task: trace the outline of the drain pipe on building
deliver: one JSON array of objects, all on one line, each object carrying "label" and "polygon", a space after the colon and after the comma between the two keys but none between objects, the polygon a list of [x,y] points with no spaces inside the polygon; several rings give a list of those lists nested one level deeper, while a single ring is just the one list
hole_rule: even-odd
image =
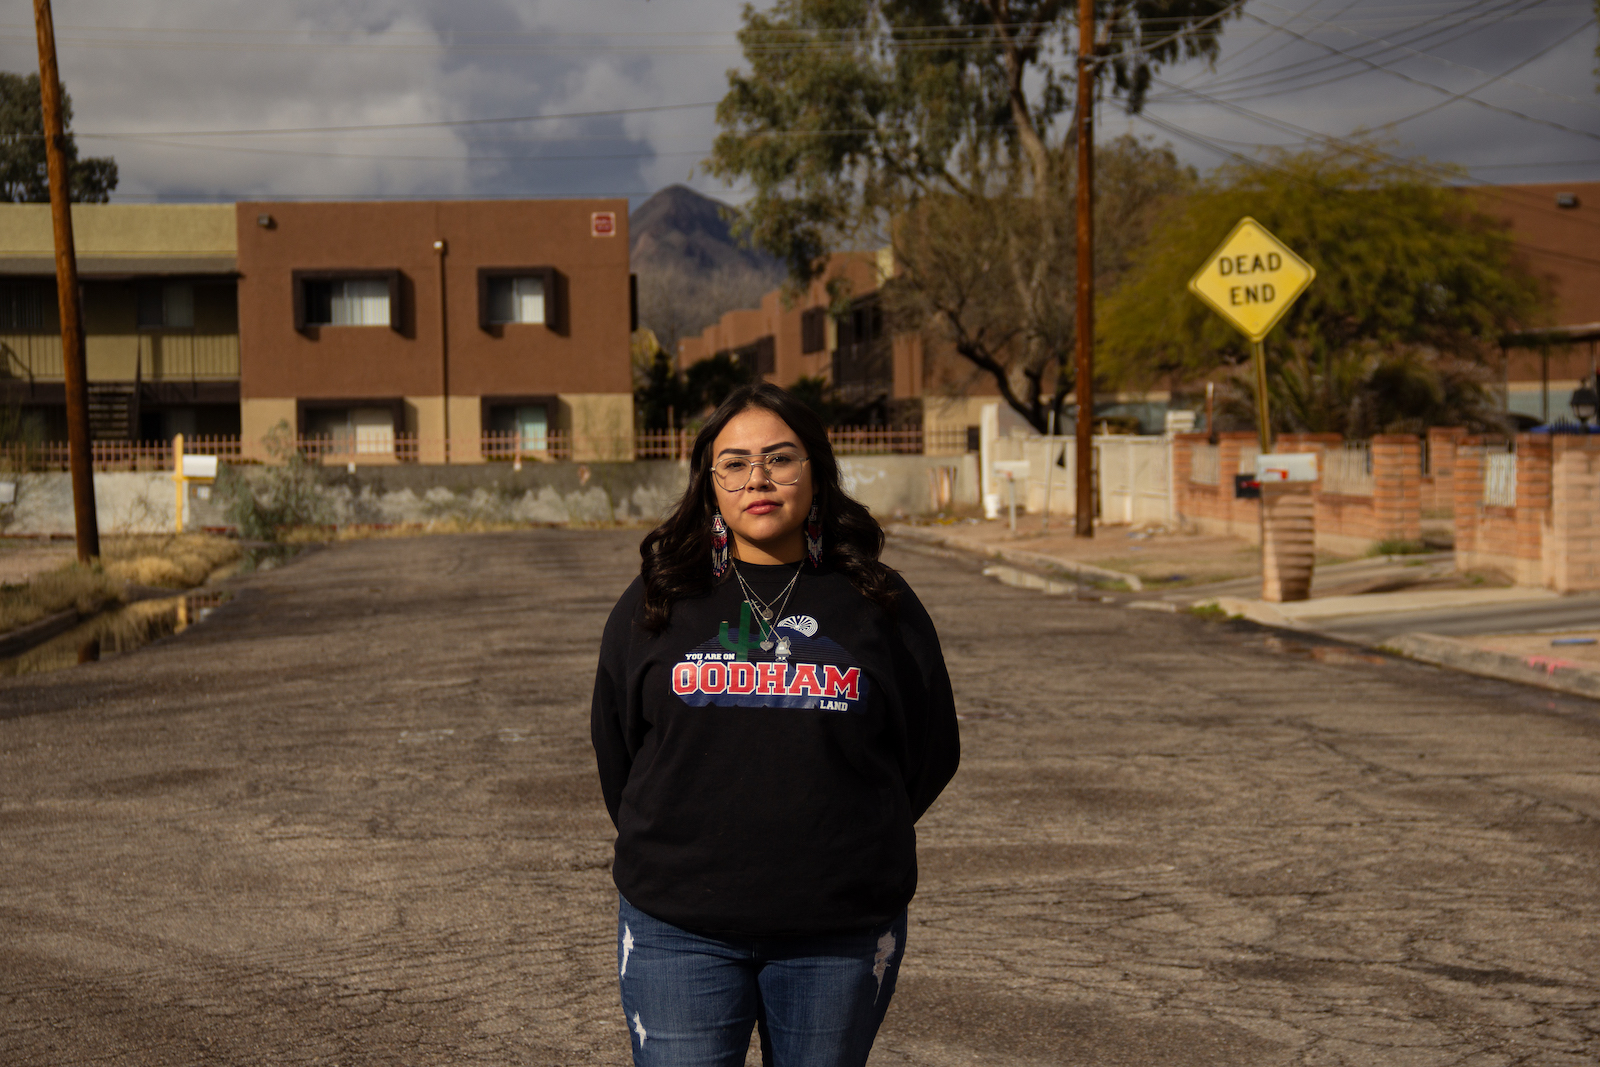
[{"label": "drain pipe on building", "polygon": [[438,257],[440,330],[441,389],[443,440],[442,460],[446,464],[451,463],[451,446],[449,364],[446,267],[447,245],[445,239],[434,240],[433,247]]}]

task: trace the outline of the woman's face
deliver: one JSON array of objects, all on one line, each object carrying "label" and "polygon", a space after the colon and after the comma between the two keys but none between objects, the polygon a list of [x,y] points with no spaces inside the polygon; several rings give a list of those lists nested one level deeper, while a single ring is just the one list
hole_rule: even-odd
[{"label": "woman's face", "polygon": [[793,430],[773,412],[761,407],[749,407],[730,420],[711,445],[712,478],[716,502],[734,540],[736,559],[756,564],[794,563],[804,557],[803,526],[814,498],[813,481],[807,454]]}]

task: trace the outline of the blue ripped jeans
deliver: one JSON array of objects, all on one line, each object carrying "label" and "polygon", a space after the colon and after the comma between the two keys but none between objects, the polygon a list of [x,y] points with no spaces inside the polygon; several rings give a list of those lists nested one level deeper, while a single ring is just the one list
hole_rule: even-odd
[{"label": "blue ripped jeans", "polygon": [[713,938],[691,933],[646,915],[620,896],[617,955],[622,999],[636,1067],[743,1067],[753,1025],[759,1027],[764,1062],[775,1067],[863,1067],[892,997],[905,944],[906,913],[881,928],[864,932],[791,938]]}]

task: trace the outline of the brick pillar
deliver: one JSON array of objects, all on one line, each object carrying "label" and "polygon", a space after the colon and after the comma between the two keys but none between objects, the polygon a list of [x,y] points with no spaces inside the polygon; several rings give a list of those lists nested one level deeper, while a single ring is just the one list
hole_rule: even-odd
[{"label": "brick pillar", "polygon": [[1262,484],[1262,599],[1273,602],[1302,601],[1309,598],[1315,553],[1314,497],[1311,483],[1270,482]]},{"label": "brick pillar", "polygon": [[1374,483],[1373,506],[1377,540],[1392,538],[1415,541],[1421,538],[1421,443],[1414,434],[1376,435],[1371,442]]},{"label": "brick pillar", "polygon": [[1196,445],[1206,442],[1205,434],[1175,434],[1172,439],[1171,463],[1174,496],[1173,510],[1179,520],[1195,514],[1192,503],[1190,477],[1192,471],[1193,451]]},{"label": "brick pillar", "polygon": [[1427,432],[1429,475],[1424,481],[1422,503],[1425,511],[1452,511],[1454,506],[1454,489],[1453,482],[1456,451],[1466,436],[1466,429],[1458,427],[1432,427]]},{"label": "brick pillar", "polygon": [[1544,559],[1546,564],[1545,584],[1562,593],[1600,590],[1600,438],[1574,435],[1553,435],[1552,445],[1550,522],[1547,527]]},{"label": "brick pillar", "polygon": [[1543,585],[1547,583],[1543,565],[1544,556],[1543,539],[1546,525],[1550,515],[1552,479],[1552,453],[1551,434],[1519,434],[1516,439],[1517,455],[1517,484],[1515,520],[1516,537],[1515,553],[1518,563],[1516,579],[1519,585]]},{"label": "brick pillar", "polygon": [[1483,492],[1484,464],[1483,437],[1465,436],[1458,440],[1454,456],[1454,465],[1452,474],[1454,515],[1454,540],[1457,568],[1462,571],[1473,567],[1472,554],[1477,550],[1477,532]]}]

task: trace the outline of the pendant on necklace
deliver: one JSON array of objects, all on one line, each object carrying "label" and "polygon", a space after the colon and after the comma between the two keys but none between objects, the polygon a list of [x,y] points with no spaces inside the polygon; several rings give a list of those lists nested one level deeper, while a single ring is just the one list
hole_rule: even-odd
[{"label": "pendant on necklace", "polygon": [[765,607],[760,607],[759,613],[763,619],[771,621],[773,614],[772,609]]},{"label": "pendant on necklace", "polygon": [[787,657],[790,653],[790,640],[786,637],[780,637],[776,643],[776,656],[781,659]]},{"label": "pendant on necklace", "polygon": [[761,642],[759,646],[762,651],[770,651],[773,647],[773,642],[769,639]]}]

